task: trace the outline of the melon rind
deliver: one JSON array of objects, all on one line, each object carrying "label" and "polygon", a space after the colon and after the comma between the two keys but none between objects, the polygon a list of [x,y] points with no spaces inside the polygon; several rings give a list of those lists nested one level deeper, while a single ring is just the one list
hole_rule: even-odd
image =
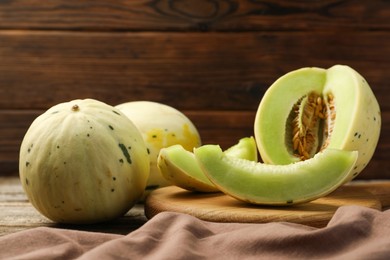
[{"label": "melon rind", "polygon": [[[323,93],[333,92],[336,97],[344,97],[341,103],[336,103],[336,108],[339,112],[336,116],[332,137],[329,144],[329,148],[346,150],[359,152],[359,157],[355,165],[353,175],[351,179],[357,176],[367,165],[371,159],[375,151],[380,136],[381,126],[381,116],[380,107],[372,90],[365,79],[357,72],[351,68],[346,66],[337,65],[327,70],[327,79]],[[342,86],[349,86],[348,89]]]}]

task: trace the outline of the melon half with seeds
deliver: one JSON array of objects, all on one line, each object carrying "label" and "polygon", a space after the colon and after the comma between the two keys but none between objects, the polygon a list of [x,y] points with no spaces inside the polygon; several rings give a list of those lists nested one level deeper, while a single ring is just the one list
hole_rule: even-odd
[{"label": "melon half with seeds", "polygon": [[372,157],[379,139],[381,124],[381,117],[380,108],[373,92],[367,82],[360,74],[350,67],[341,65],[336,65],[328,69],[316,68],[315,67],[298,69],[287,74],[278,79],[266,92],[260,103],[255,120],[254,131],[257,144],[262,160],[266,163],[284,165],[311,158],[316,154],[327,148],[358,152],[358,158],[353,168],[353,172],[347,181],[357,176],[366,166]]}]

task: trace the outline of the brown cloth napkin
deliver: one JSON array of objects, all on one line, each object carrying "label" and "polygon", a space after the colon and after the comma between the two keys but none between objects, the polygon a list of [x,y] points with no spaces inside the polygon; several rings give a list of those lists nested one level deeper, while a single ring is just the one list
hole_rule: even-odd
[{"label": "brown cloth napkin", "polygon": [[125,235],[120,235],[99,233],[43,227],[36,228],[0,237],[0,259],[176,259],[325,259],[390,259],[390,210],[380,211],[358,206],[344,206],[339,208],[327,226],[323,228],[315,228],[302,225],[282,222],[277,222],[261,224],[217,223],[203,221],[189,215],[167,212],[158,214],[137,230]]}]

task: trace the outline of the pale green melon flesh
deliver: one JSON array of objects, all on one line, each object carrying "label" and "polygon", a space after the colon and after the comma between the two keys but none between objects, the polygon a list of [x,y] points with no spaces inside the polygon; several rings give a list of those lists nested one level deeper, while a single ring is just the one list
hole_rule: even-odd
[{"label": "pale green melon flesh", "polygon": [[357,151],[344,151],[340,150],[326,149],[322,152],[317,154],[312,158],[307,160],[288,165],[269,165],[227,156],[223,153],[220,147],[216,145],[206,145],[199,148],[195,149],[194,153],[196,158],[207,176],[221,191],[237,199],[255,204],[282,205],[286,205],[307,202],[326,195],[333,191],[349,178],[358,155]]},{"label": "pale green melon flesh", "polygon": [[277,80],[267,91],[261,101],[256,115],[254,128],[255,136],[260,154],[264,162],[272,164],[287,164],[299,161],[298,157],[294,155],[290,145],[286,143],[286,122],[292,108],[298,99],[313,91],[323,95],[325,99],[330,92],[334,97],[336,112],[336,117],[333,130],[328,147],[331,148],[351,151],[356,150],[360,153],[354,169],[353,178],[363,170],[370,160],[375,150],[379,138],[381,123],[380,109],[377,101],[371,89],[363,77],[350,67],[341,65],[336,65],[326,70],[319,68],[304,68],[288,73]]},{"label": "pale green melon flesh", "polygon": [[254,125],[255,130],[254,132],[261,158],[264,162],[274,164],[287,164],[299,161],[298,157],[294,156],[285,143],[285,134],[286,122],[292,108],[297,101],[305,95],[312,91],[316,91],[318,93],[322,93],[322,88],[326,80],[326,70],[318,68],[304,68],[290,73],[280,78],[269,88],[260,102]]},{"label": "pale green melon flesh", "polygon": [[[174,145],[169,147],[161,149],[157,162],[158,168],[163,177],[175,185],[191,191],[206,192],[217,192],[219,190],[205,175],[195,158],[193,153],[186,150],[180,145]],[[225,154],[229,156],[246,159],[253,161],[257,161],[257,150],[256,143],[253,137],[247,137],[239,140],[239,142],[226,150]]]},{"label": "pale green melon flesh", "polygon": [[161,149],[159,155],[157,162],[158,169],[164,178],[173,184],[184,189],[192,191],[209,192],[215,192],[219,191],[208,179],[203,172],[196,161],[193,153],[186,150],[180,145],[174,145],[169,147]]},{"label": "pale green melon flesh", "polygon": [[230,156],[244,159],[257,162],[258,160],[258,153],[255,139],[252,137],[244,137],[239,140],[238,143],[232,146],[223,152],[227,155]]}]

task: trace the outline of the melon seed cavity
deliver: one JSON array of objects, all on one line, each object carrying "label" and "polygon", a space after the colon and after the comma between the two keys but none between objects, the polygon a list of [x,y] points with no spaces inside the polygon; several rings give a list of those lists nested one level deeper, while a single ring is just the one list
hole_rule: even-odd
[{"label": "melon seed cavity", "polygon": [[291,149],[293,154],[303,160],[309,159],[319,152],[327,147],[332,133],[336,114],[333,95],[329,93],[323,97],[322,95],[312,92],[304,96],[295,103],[288,118],[286,128],[287,132],[286,139],[287,144]]}]

